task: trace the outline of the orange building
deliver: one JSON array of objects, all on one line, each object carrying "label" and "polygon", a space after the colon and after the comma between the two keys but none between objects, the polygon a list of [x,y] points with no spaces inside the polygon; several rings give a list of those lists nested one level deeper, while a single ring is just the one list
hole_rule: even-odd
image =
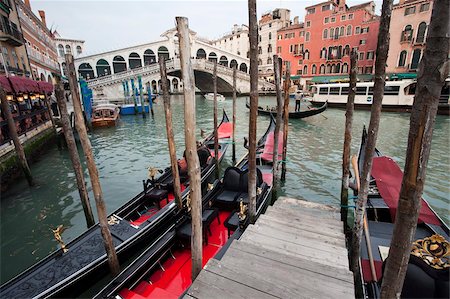
[{"label": "orange building", "polygon": [[359,51],[358,71],[360,80],[370,80],[374,71],[375,56],[379,26],[379,16],[375,15],[375,5],[373,1],[350,7],[345,4],[345,0],[333,0],[306,7],[305,19],[302,26],[298,24],[291,25],[278,31],[277,50],[285,62],[290,64],[292,77],[304,88],[309,84],[320,82],[332,82],[348,80],[348,76],[350,60],[349,56],[351,49],[355,48]]}]

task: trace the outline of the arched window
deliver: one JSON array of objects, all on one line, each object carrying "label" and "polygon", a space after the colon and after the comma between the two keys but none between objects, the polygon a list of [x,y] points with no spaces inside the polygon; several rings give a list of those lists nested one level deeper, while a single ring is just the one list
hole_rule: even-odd
[{"label": "arched window", "polygon": [[262,59],[259,59],[258,61],[258,65],[262,65]]},{"label": "arched window", "polygon": [[272,39],[272,35],[271,32],[269,32],[268,37],[269,41],[270,40]]},{"label": "arched window", "polygon": [[58,47],[58,52],[59,56],[64,57],[65,54],[64,47],[62,44],[59,44]]},{"label": "arched window", "polygon": [[219,62],[219,64],[224,66],[228,67],[228,60],[226,56],[221,56]]},{"label": "arched window", "polygon": [[164,46],[160,46],[158,49],[157,53],[158,55],[158,59],[159,61],[159,57],[163,56],[165,60],[167,60],[171,57],[170,56],[168,49]]},{"label": "arched window", "polygon": [[259,47],[258,50],[258,54],[262,54],[262,47]]},{"label": "arched window", "polygon": [[413,70],[418,68],[419,63],[421,58],[421,49],[415,49],[413,52],[411,64],[410,68]]},{"label": "arched window", "polygon": [[306,64],[303,69],[303,74],[306,75],[307,75],[308,71],[308,68]]},{"label": "arched window", "polygon": [[97,76],[99,77],[112,74],[111,73],[111,69],[109,63],[104,59],[99,59],[96,64],[96,66]]},{"label": "arched window", "polygon": [[238,64],[236,60],[234,59],[230,61],[230,68],[237,68],[238,66]]},{"label": "arched window", "polygon": [[70,45],[67,45],[65,46],[66,54],[72,54],[71,46]]},{"label": "arched window", "polygon": [[323,34],[323,39],[327,39],[328,37],[328,29],[324,29]]},{"label": "arched window", "polygon": [[245,63],[241,63],[239,67],[239,70],[243,72],[247,73],[248,69],[247,65]]},{"label": "arched window", "polygon": [[423,43],[425,40],[425,36],[427,28],[427,24],[425,22],[421,22],[418,27],[418,30],[416,39],[416,43]]},{"label": "arched window", "polygon": [[407,25],[403,31],[402,32],[401,38],[401,42],[407,41],[411,41],[413,34],[413,30],[411,25]]},{"label": "arched window", "polygon": [[47,80],[48,83],[52,83],[52,79],[51,75],[48,75]]},{"label": "arched window", "polygon": [[211,52],[210,54],[209,52],[208,60],[212,62],[216,61],[218,60],[217,55],[215,52]]},{"label": "arched window", "polygon": [[82,50],[81,46],[78,45],[76,48],[77,52],[78,55],[82,54]]},{"label": "arched window", "polygon": [[330,38],[333,39],[334,35],[334,28],[330,28]]},{"label": "arched window", "polygon": [[198,59],[206,59],[207,56],[206,53],[204,49],[201,48],[197,50],[196,57]]},{"label": "arched window", "polygon": [[404,50],[404,51],[401,52],[399,56],[398,65],[400,67],[404,67],[406,62],[407,53],[408,52]]},{"label": "arched window", "polygon": [[327,74],[331,73],[332,66],[330,64],[329,65],[328,64],[326,68],[326,72]]},{"label": "arched window", "polygon": [[273,62],[271,57],[268,57],[267,60],[267,64],[272,64]]},{"label": "arched window", "polygon": [[[44,73],[41,73],[40,77],[40,81],[45,81],[45,77]],[[86,78],[84,79],[88,79],[90,78]]]},{"label": "arched window", "polygon": [[148,65],[156,63],[156,57],[154,53],[151,49],[146,49],[143,55],[144,63],[144,65]]},{"label": "arched window", "polygon": [[125,59],[122,56],[118,55],[113,58],[113,69],[114,73],[118,73],[121,72],[126,71],[127,68]]},{"label": "arched window", "polygon": [[142,62],[140,57],[138,53],[132,52],[129,56],[129,65],[130,69],[133,69],[138,68],[142,66]]},{"label": "arched window", "polygon": [[319,74],[325,74],[325,65],[323,64],[322,63],[319,70]]},{"label": "arched window", "polygon": [[344,48],[343,55],[346,56],[350,55],[350,49],[349,45],[346,45]]},{"label": "arched window", "polygon": [[62,68],[62,75],[64,76],[68,76],[66,74],[67,72],[66,63],[64,62],[61,64]]},{"label": "arched window", "polygon": [[270,53],[272,52],[272,46],[270,43],[268,46],[268,51],[267,49],[268,53]]},{"label": "arched window", "polygon": [[321,53],[320,57],[322,58],[326,58],[327,56],[327,50],[324,46],[321,51]]},{"label": "arched window", "polygon": [[317,68],[315,64],[313,64],[312,67],[312,74],[316,74],[317,72]]},{"label": "arched window", "polygon": [[352,34],[352,27],[353,26],[349,25],[347,27],[347,36],[353,35]]},{"label": "arched window", "polygon": [[340,27],[339,36],[344,36],[344,29],[345,31],[344,26],[342,26]]},{"label": "arched window", "polygon": [[175,78],[172,80],[173,90],[174,92],[178,92],[178,80],[179,79]]},{"label": "arched window", "polygon": [[348,65],[349,64],[345,63],[342,65],[342,69],[341,73],[348,73]]},{"label": "arched window", "polygon": [[309,59],[310,55],[309,54],[309,50],[305,50],[304,54],[304,58],[305,60]]},{"label": "arched window", "polygon": [[94,77],[94,72],[90,64],[88,63],[83,63],[79,66],[78,70],[79,76],[87,80],[95,78]]},{"label": "arched window", "polygon": [[335,67],[335,73],[340,73],[340,63],[337,63]]}]

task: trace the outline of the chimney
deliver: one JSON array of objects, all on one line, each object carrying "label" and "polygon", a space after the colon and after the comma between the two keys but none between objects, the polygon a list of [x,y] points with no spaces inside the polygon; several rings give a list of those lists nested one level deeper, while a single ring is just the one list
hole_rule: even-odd
[{"label": "chimney", "polygon": [[47,27],[46,24],[46,20],[45,11],[41,10],[38,10],[38,12],[42,21],[43,25],[46,27]]},{"label": "chimney", "polygon": [[29,8],[30,10],[31,8],[30,0],[24,0],[24,2],[25,6]]},{"label": "chimney", "polygon": [[236,33],[238,31],[238,27],[240,27],[236,24],[234,24],[233,29],[233,33]]},{"label": "chimney", "polygon": [[294,25],[299,24],[299,17],[297,16],[295,17],[294,18],[293,23]]}]

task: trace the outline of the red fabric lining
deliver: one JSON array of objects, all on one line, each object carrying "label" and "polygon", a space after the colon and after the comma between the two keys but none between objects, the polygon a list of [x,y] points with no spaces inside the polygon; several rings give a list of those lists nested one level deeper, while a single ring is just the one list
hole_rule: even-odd
[{"label": "red fabric lining", "polygon": [[[379,191],[383,199],[389,207],[392,220],[395,221],[396,212],[398,205],[400,191],[403,177],[403,173],[394,160],[389,157],[383,156],[373,158],[373,164],[371,174],[375,180]],[[422,198],[420,212],[418,220],[418,223],[425,223],[437,225],[441,225],[440,221],[432,211],[426,202]]]},{"label": "red fabric lining", "polygon": [[233,124],[230,122],[225,122],[220,125],[218,129],[218,137],[219,139],[224,138],[229,138],[232,136]]},{"label": "red fabric lining", "polygon": [[[270,132],[267,137],[265,144],[263,154],[262,152],[261,159],[262,159],[266,161],[271,161],[273,160],[274,148],[274,132]],[[280,159],[282,158],[283,146],[283,132],[279,131],[278,146],[278,158]]]},{"label": "red fabric lining", "polygon": [[[365,282],[369,282],[373,281],[370,266],[370,261],[366,259],[362,259],[361,261],[361,265],[363,274],[363,278]],[[374,263],[377,279],[378,282],[381,279],[382,275],[382,262],[380,261],[376,261],[375,259]]]}]

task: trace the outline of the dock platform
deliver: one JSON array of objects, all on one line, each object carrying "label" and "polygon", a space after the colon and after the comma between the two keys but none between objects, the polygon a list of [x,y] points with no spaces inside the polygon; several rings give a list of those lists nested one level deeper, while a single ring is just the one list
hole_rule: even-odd
[{"label": "dock platform", "polygon": [[213,259],[209,261],[186,293],[184,298],[337,298],[355,298],[353,276],[349,268],[348,257],[343,229],[338,209],[329,206],[286,197],[280,197],[275,204],[267,209],[266,213],[261,215],[255,224],[248,227],[239,240],[234,241],[220,260]]}]

